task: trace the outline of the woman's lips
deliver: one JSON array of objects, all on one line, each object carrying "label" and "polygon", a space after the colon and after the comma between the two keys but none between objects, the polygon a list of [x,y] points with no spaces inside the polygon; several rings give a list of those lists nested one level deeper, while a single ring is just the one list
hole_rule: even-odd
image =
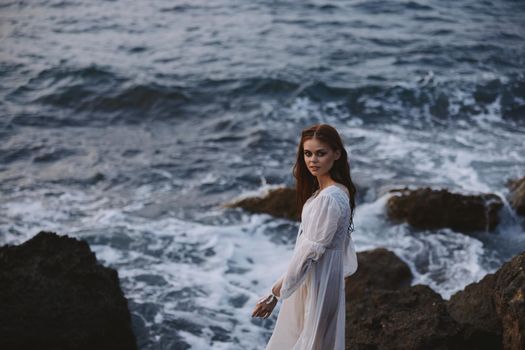
[{"label": "woman's lips", "polygon": [[320,168],[318,167],[310,167],[311,170],[317,170]]}]

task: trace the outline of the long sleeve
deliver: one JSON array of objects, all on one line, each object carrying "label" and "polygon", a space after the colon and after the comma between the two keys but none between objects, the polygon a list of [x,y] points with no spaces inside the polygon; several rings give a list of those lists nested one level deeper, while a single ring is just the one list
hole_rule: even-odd
[{"label": "long sleeve", "polygon": [[334,197],[327,195],[325,196],[320,196],[313,202],[303,226],[303,232],[298,236],[291,260],[285,273],[282,278],[283,284],[280,292],[282,300],[288,298],[302,283],[306,277],[312,263],[321,257],[332,240],[336,232],[339,220],[342,214],[342,210]]},{"label": "long sleeve", "polygon": [[[301,235],[303,228],[303,223],[301,222],[297,231],[297,233],[295,245],[294,250],[298,247],[297,246],[299,240],[299,236]],[[273,291],[274,287],[276,286],[283,281],[286,274],[286,270],[274,283],[271,287],[271,291]]]}]

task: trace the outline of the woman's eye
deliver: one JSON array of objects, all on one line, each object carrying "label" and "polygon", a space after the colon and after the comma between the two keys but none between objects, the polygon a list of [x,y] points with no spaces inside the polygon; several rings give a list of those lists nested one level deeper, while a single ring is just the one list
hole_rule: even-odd
[{"label": "woman's eye", "polygon": [[[323,156],[327,153],[323,152],[321,152],[316,154],[318,155],[316,156],[321,157]],[[304,154],[305,156],[309,157],[313,154],[310,152],[304,152]]]}]

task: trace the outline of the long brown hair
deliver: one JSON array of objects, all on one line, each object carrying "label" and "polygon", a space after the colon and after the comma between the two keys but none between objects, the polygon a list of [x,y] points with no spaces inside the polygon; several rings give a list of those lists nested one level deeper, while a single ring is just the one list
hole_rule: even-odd
[{"label": "long brown hair", "polygon": [[315,138],[331,147],[333,151],[340,150],[341,152],[339,159],[335,160],[333,165],[330,171],[330,175],[333,180],[347,187],[349,191],[350,197],[349,201],[351,210],[350,223],[350,230],[353,231],[353,216],[355,208],[355,199],[357,191],[351,179],[349,162],[347,153],[343,145],[342,139],[336,129],[327,124],[316,124],[302,130],[301,137],[298,147],[296,162],[293,168],[293,175],[296,181],[297,204],[298,220],[301,220],[301,215],[304,204],[307,200],[315,191],[319,189],[317,178],[310,173],[304,160],[304,141]]}]

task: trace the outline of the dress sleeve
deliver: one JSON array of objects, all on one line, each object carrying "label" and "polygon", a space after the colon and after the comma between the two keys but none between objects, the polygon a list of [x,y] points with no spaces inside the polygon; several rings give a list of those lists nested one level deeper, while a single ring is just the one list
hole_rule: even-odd
[{"label": "dress sleeve", "polygon": [[314,206],[310,210],[303,226],[303,232],[298,236],[291,260],[286,271],[282,277],[283,282],[280,293],[282,299],[289,297],[302,283],[306,277],[312,263],[321,257],[332,240],[337,229],[338,222],[342,213],[340,206],[332,196],[320,196],[312,205]]},{"label": "dress sleeve", "polygon": [[[301,235],[303,228],[303,223],[301,222],[297,231],[297,233],[295,245],[294,250],[295,250],[299,241],[299,236]],[[271,291],[273,291],[274,287],[280,283],[282,283],[283,280],[286,274],[286,270],[274,283],[271,287]]]}]

